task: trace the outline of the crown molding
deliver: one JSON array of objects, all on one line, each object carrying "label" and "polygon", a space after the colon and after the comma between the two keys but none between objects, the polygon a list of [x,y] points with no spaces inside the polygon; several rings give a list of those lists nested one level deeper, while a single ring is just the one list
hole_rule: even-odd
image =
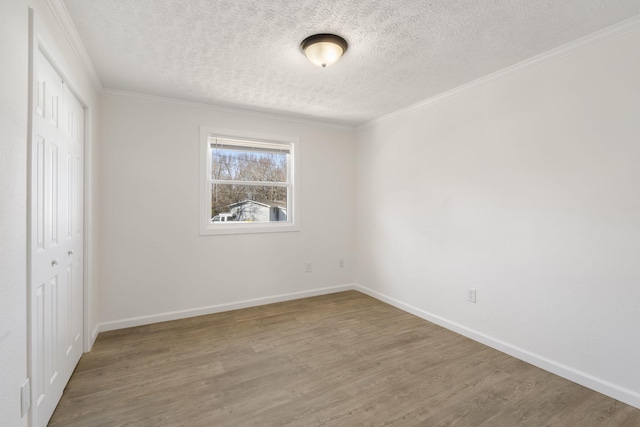
[{"label": "crown molding", "polygon": [[285,112],[262,111],[242,106],[236,107],[200,102],[168,97],[123,90],[104,88],[100,94],[104,96],[136,99],[143,100],[167,103],[217,111],[244,115],[275,120],[285,120],[290,122],[324,127],[355,132],[357,126],[344,123],[334,122],[329,119],[316,118],[316,117],[303,116]]},{"label": "crown molding", "polygon": [[477,79],[414,104],[377,118],[358,126],[357,130],[363,130],[373,125],[395,117],[401,116],[424,109],[482,85],[509,77],[519,73],[524,72],[571,55],[612,38],[617,37],[634,30],[640,29],[640,15],[638,15],[558,47],[498,71]]},{"label": "crown molding", "polygon": [[75,53],[94,88],[99,93],[103,90],[103,86],[99,78],[96,70],[92,62],[84,44],[62,0],[46,0],[47,5],[56,19]]}]

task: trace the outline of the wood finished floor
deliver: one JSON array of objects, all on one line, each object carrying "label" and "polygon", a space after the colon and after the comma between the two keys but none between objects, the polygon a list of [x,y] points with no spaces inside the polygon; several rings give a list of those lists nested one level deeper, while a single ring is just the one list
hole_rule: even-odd
[{"label": "wood finished floor", "polygon": [[51,420],[50,426],[309,426],[640,426],[640,410],[568,381],[357,292],[340,293],[104,333],[99,336],[92,351],[82,357]]}]

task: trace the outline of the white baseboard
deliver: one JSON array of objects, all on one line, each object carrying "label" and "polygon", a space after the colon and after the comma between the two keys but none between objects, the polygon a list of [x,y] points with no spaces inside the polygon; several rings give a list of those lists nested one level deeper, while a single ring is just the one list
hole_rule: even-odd
[{"label": "white baseboard", "polygon": [[292,300],[339,292],[356,289],[353,283],[344,285],[290,293],[266,297],[252,299],[197,308],[162,313],[119,320],[100,323],[98,326],[98,332],[103,332],[131,327],[139,326],[168,321],[217,313],[245,308]]},{"label": "white baseboard", "polygon": [[412,314],[500,351],[564,378],[603,394],[640,409],[640,393],[617,385],[584,372],[575,369],[539,355],[474,330],[395,299],[383,294],[360,285],[356,284],[354,288],[358,291]]},{"label": "white baseboard", "polygon": [[100,324],[97,324],[91,334],[90,339],[90,348],[92,347],[100,331]]}]

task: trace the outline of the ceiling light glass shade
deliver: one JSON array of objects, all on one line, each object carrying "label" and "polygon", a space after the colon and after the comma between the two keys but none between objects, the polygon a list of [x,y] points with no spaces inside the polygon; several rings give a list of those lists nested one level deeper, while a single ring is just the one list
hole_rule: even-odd
[{"label": "ceiling light glass shade", "polygon": [[336,63],[347,49],[348,45],[346,41],[341,37],[331,34],[317,34],[309,37],[302,41],[301,48],[309,60],[314,64],[321,67],[327,67]]}]

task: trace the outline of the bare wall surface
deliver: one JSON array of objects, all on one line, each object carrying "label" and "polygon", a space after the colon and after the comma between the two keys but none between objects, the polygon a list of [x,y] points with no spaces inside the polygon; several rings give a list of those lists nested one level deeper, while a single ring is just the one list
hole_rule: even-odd
[{"label": "bare wall surface", "polygon": [[26,200],[27,140],[28,10],[26,0],[3,0],[0,4],[0,53],[2,60],[0,71],[0,415],[3,425],[27,426],[27,418],[21,418],[20,405],[20,387],[27,376],[26,247]]},{"label": "bare wall surface", "polygon": [[[472,331],[526,352],[576,374],[592,385],[622,397],[636,406],[640,406],[640,372],[637,368],[640,340],[640,194],[640,30],[636,29],[553,61],[498,80],[492,80],[424,108],[376,121],[358,130],[356,281],[362,286]],[[467,303],[467,288],[477,289],[477,304]]]},{"label": "bare wall surface", "polygon": [[[149,323],[166,313],[190,311],[212,306],[348,284],[352,282],[354,240],[353,229],[354,212],[355,134],[350,129],[237,112],[147,97],[108,93],[102,97],[101,112],[101,230],[101,323],[111,323],[110,328],[122,326],[122,321],[149,316],[137,323]],[[301,191],[300,232],[212,236],[199,236],[199,161],[200,125],[300,138],[298,161]],[[305,262],[313,262],[313,273],[305,273]],[[339,268],[339,258],[345,258],[345,268]]]}]

